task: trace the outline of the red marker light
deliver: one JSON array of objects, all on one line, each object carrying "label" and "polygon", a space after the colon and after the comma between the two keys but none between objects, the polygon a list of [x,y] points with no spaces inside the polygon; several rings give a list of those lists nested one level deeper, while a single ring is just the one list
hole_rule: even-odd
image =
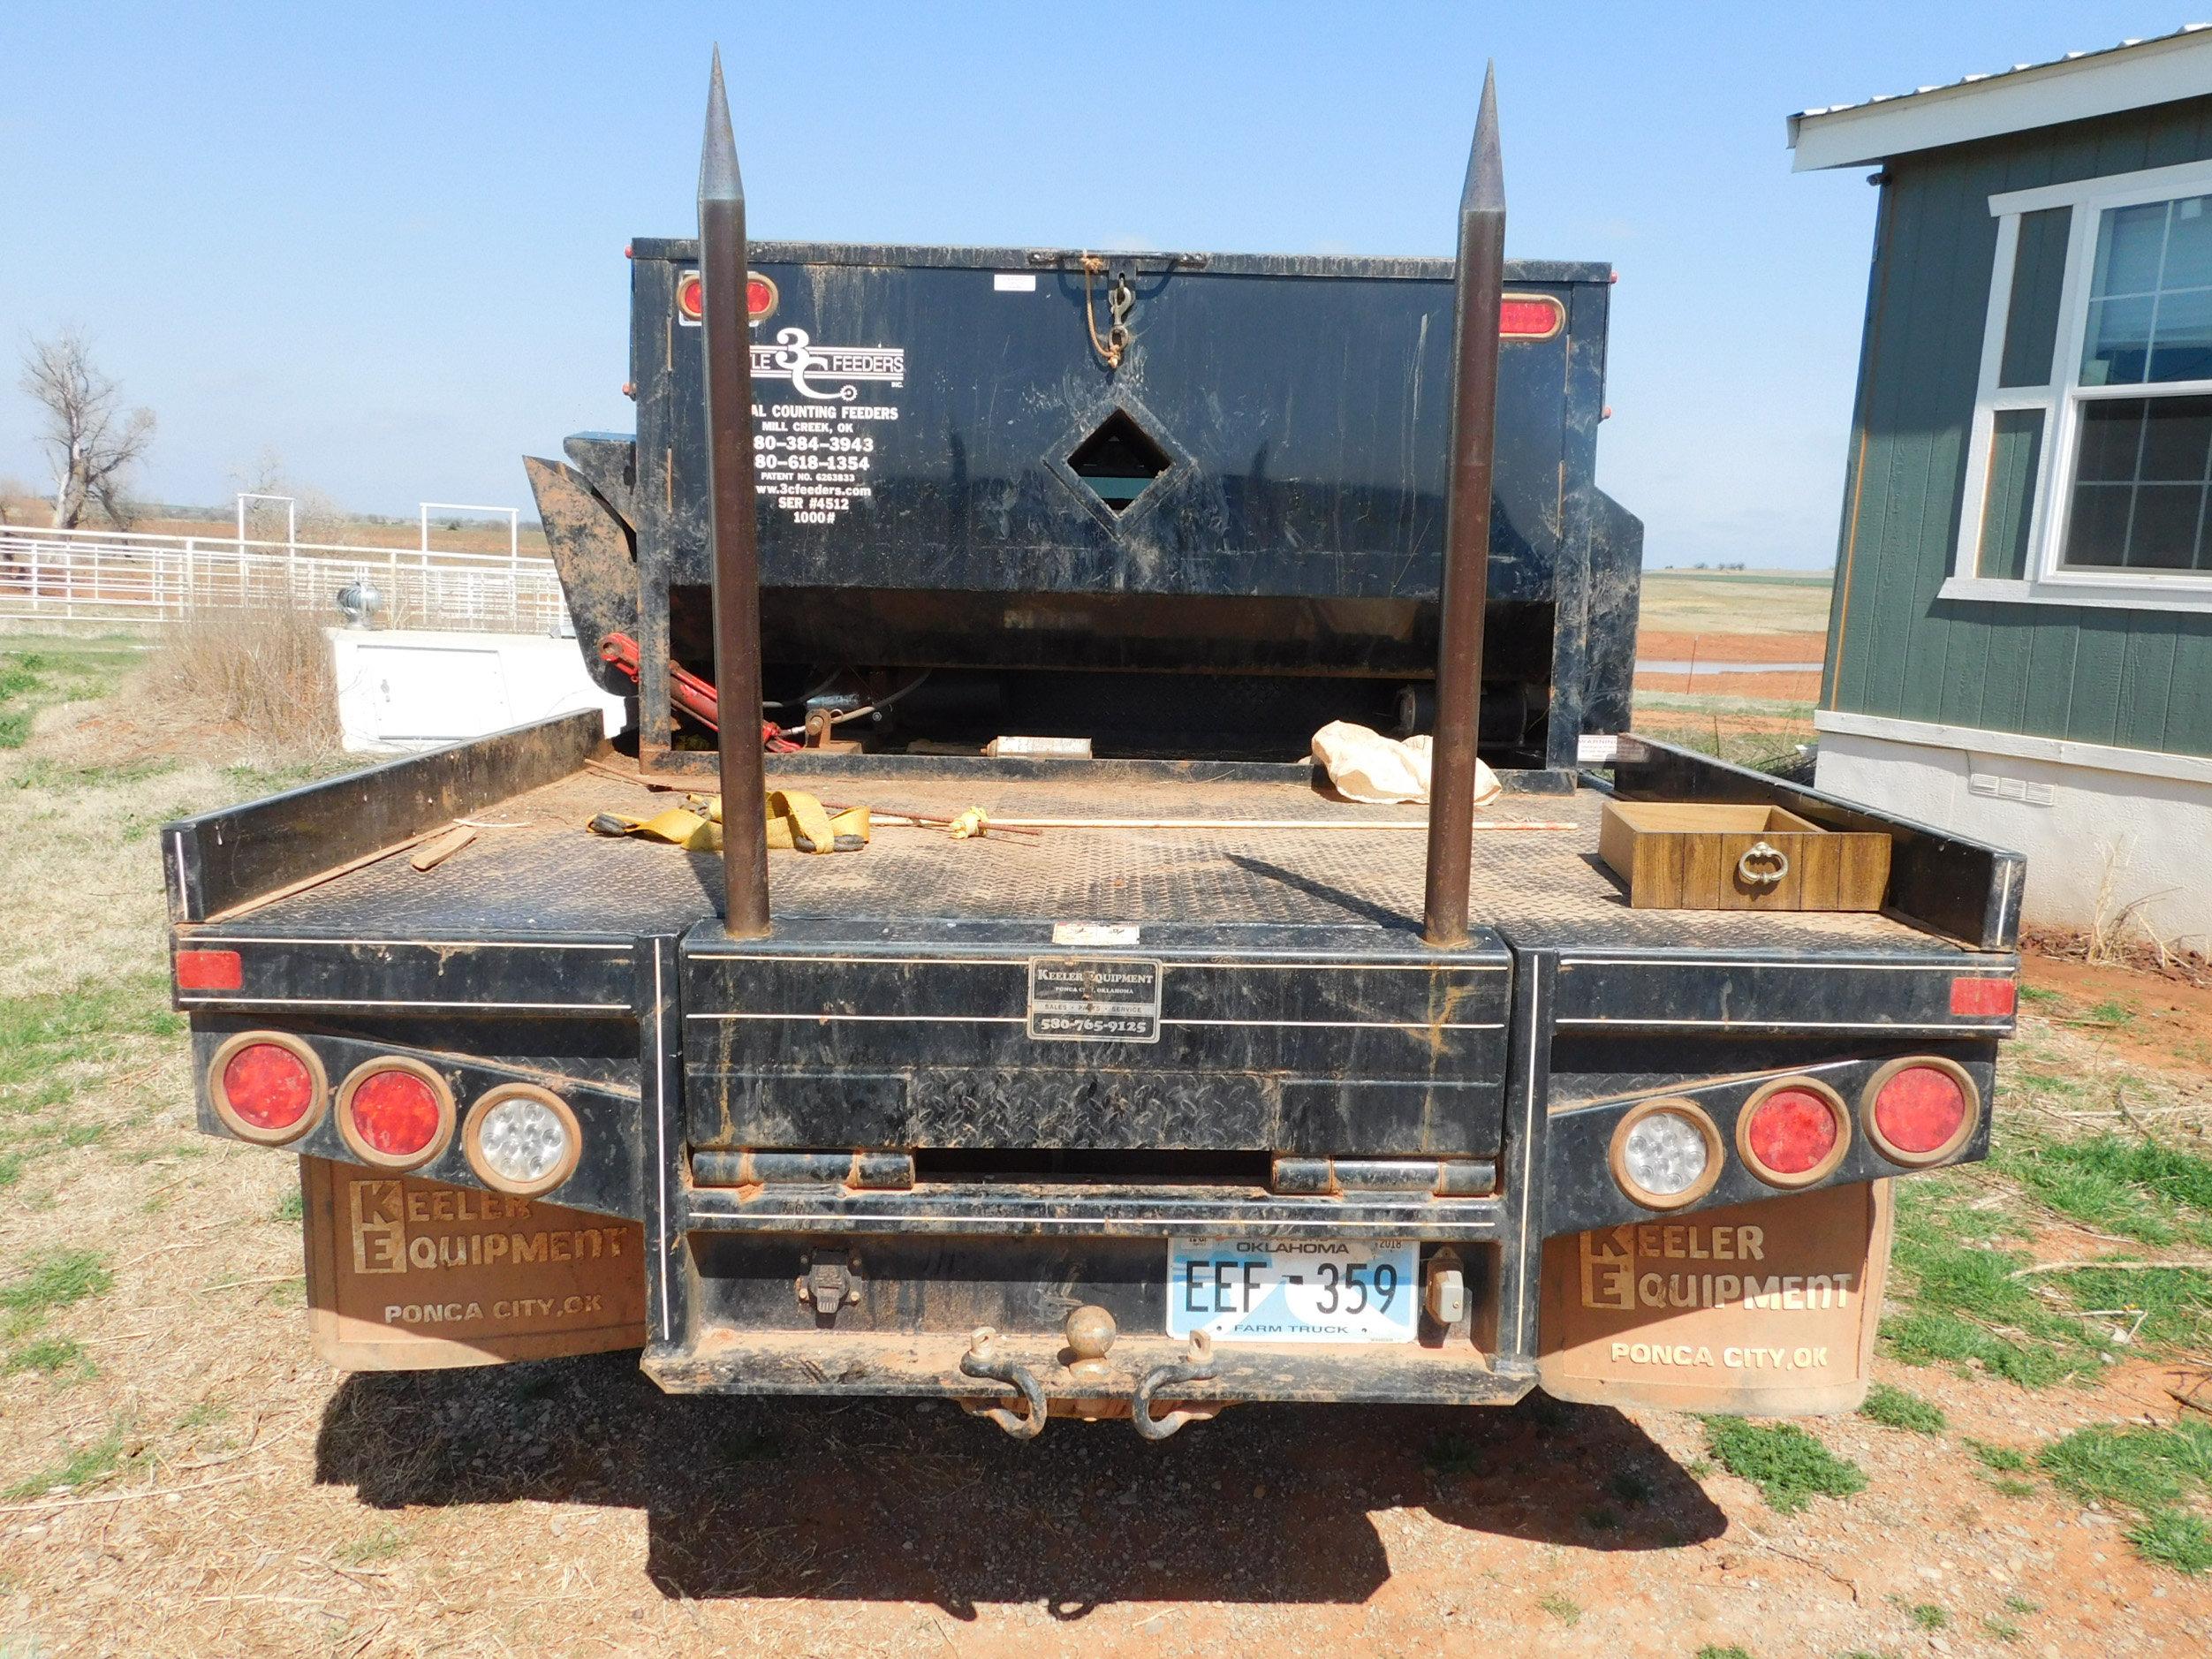
[{"label": "red marker light", "polygon": [[363,1140],[378,1151],[392,1156],[411,1156],[428,1147],[436,1138],[439,1124],[439,1105],[431,1089],[420,1079],[402,1071],[384,1071],[373,1076],[354,1091],[350,1108],[352,1123]]},{"label": "red marker light", "polygon": [[695,272],[686,272],[678,278],[676,293],[678,306],[685,317],[696,321],[703,316],[703,284],[701,276]]},{"label": "red marker light", "polygon": [[749,319],[756,321],[769,315],[776,308],[779,299],[778,288],[771,279],[757,272],[750,272],[747,278],[746,299]]},{"label": "red marker light", "polygon": [[1548,339],[1558,334],[1564,327],[1564,307],[1559,299],[1549,295],[1507,295],[1501,297],[1499,332],[1502,339],[1534,340]]},{"label": "red marker light", "polygon": [[1950,989],[1950,1008],[1952,1015],[1977,1017],[2006,1016],[2015,1013],[2017,1004],[2017,983],[2010,978],[1979,977],[1953,979]]},{"label": "red marker light", "polygon": [[1767,1098],[1753,1114],[1748,1140],[1759,1163],[1780,1174],[1800,1175],[1815,1167],[1835,1146],[1839,1135],[1834,1117],[1825,1101],[1804,1089],[1779,1091]]},{"label": "red marker light", "polygon": [[451,1094],[443,1079],[424,1064],[407,1059],[392,1058],[370,1062],[355,1071],[338,1093],[338,1127],[352,1150],[365,1162],[392,1168],[413,1168],[443,1151],[453,1132],[455,1111]]},{"label": "red marker light", "polygon": [[1754,1095],[1738,1122],[1738,1152],[1753,1172],[1771,1185],[1792,1187],[1810,1186],[1831,1175],[1847,1150],[1850,1134],[1848,1113],[1841,1098],[1825,1085],[1806,1077],[1770,1084]]},{"label": "red marker light", "polygon": [[226,950],[188,949],[178,951],[173,960],[178,990],[233,991],[242,989],[242,960],[239,951]]},{"label": "red marker light", "polygon": [[265,1131],[283,1131],[299,1124],[314,1103],[315,1084],[308,1067],[291,1049],[275,1043],[259,1042],[244,1046],[232,1054],[221,1071],[221,1088],[232,1111],[250,1126]]},{"label": "red marker light", "polygon": [[1969,1075],[1952,1063],[1927,1057],[1890,1063],[1870,1082],[1864,1117],[1869,1135],[1892,1161],[1911,1165],[1935,1163],[1955,1153],[1971,1135],[1977,1116],[1977,1092]]},{"label": "red marker light", "polygon": [[247,1031],[225,1040],[212,1057],[206,1079],[208,1100],[225,1127],[243,1140],[276,1146],[300,1139],[320,1122],[328,1096],[327,1078],[321,1061],[304,1042],[287,1034]]}]

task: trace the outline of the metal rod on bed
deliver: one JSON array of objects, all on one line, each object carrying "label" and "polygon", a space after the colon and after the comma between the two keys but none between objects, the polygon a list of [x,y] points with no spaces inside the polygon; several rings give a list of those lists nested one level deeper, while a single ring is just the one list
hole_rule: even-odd
[{"label": "metal rod on bed", "polygon": [[1450,948],[1468,943],[1473,803],[1491,504],[1505,210],[1492,66],[1487,72],[1460,208],[1455,286],[1454,375],[1443,565],[1440,586],[1440,629],[1423,937],[1430,946]]},{"label": "metal rod on bed", "polygon": [[714,58],[698,193],[716,687],[721,712],[718,733],[727,931],[731,937],[760,937],[770,932],[761,730],[761,646],[744,199],[718,49]]}]

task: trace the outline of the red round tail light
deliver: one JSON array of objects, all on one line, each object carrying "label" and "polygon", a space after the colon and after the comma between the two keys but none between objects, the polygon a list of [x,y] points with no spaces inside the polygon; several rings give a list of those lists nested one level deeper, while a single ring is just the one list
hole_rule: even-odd
[{"label": "red round tail light", "polygon": [[698,321],[703,314],[703,285],[700,273],[688,271],[679,275],[676,292],[679,310],[687,320]]},{"label": "red round tail light", "polygon": [[1877,1072],[1868,1084],[1862,1104],[1862,1117],[1869,1136],[1892,1162],[1911,1165],[1937,1163],[1956,1152],[1973,1133],[1978,1117],[1978,1092],[1971,1077],[1955,1063],[1935,1057],[1916,1057],[1890,1062]]},{"label": "red round tail light", "polygon": [[328,1095],[327,1077],[318,1058],[304,1042],[283,1034],[254,1032],[235,1035],[220,1045],[208,1069],[209,1096],[219,1117],[236,1135],[264,1144],[283,1144],[302,1136],[320,1120]]},{"label": "red round tail light", "polygon": [[1849,1148],[1849,1115],[1840,1096],[1826,1085],[1805,1077],[1769,1083],[1754,1095],[1738,1118],[1738,1152],[1748,1168],[1770,1185],[1792,1187],[1812,1185],[1831,1174]]},{"label": "red round tail light", "polygon": [[442,1151],[452,1137],[455,1112],[453,1097],[444,1079],[427,1065],[405,1058],[387,1058],[367,1063],[353,1072],[340,1089],[337,1104],[340,1132],[350,1148],[362,1161],[389,1168],[407,1169],[424,1163]]}]

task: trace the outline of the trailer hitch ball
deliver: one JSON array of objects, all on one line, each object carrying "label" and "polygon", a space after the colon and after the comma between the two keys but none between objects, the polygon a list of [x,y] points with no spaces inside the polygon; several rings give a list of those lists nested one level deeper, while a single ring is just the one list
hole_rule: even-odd
[{"label": "trailer hitch ball", "polygon": [[984,1416],[1016,1439],[1032,1439],[1042,1432],[1049,1411],[1043,1390],[1033,1373],[998,1349],[996,1330],[984,1326],[973,1332],[970,1345],[959,1362],[959,1370],[966,1375],[1002,1382],[1015,1390],[1023,1398],[1026,1414],[1001,1406],[968,1407]]},{"label": "trailer hitch ball", "polygon": [[1155,1443],[1170,1437],[1194,1419],[1213,1414],[1210,1411],[1177,1409],[1155,1417],[1151,1402],[1162,1389],[1195,1381],[1210,1380],[1217,1375],[1211,1333],[1201,1329],[1191,1333],[1186,1360],[1163,1364],[1148,1372],[1138,1385],[1133,1398],[1133,1421],[1140,1436]]}]

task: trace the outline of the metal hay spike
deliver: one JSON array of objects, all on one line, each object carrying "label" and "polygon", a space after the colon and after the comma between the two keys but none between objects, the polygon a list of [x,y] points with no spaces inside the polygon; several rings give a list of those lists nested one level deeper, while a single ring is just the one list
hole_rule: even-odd
[{"label": "metal hay spike", "polygon": [[743,201],[744,196],[718,45],[714,49],[698,191],[699,201]]},{"label": "metal hay spike", "polygon": [[1505,212],[1501,148],[1496,101],[1494,59],[1488,65],[1460,206],[1461,215]]}]

